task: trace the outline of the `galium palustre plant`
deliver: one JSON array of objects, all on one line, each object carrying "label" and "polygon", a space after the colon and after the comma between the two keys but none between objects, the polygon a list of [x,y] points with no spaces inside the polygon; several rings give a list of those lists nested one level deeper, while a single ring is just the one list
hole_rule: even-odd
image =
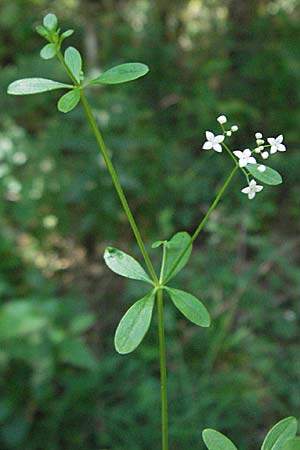
[{"label": "galium palustre plant", "polygon": [[[150,326],[153,312],[156,304],[158,319],[159,350],[160,360],[162,431],[162,450],[168,450],[168,418],[166,352],[164,325],[164,295],[169,298],[177,309],[191,322],[201,327],[209,327],[211,321],[209,312],[200,300],[188,292],[170,287],[169,283],[186,265],[192,253],[192,246],[236,173],[240,170],[245,177],[246,186],[241,191],[251,200],[267,185],[273,186],[282,183],[281,174],[263,163],[273,154],[286,151],[282,135],[265,139],[260,131],[256,133],[252,148],[232,151],[227,143],[232,134],[238,131],[238,125],[227,126],[227,116],[221,115],[216,119],[220,127],[219,135],[206,130],[206,139],[202,149],[222,153],[224,149],[233,162],[233,167],[213,202],[192,235],[184,231],[177,232],[170,240],[158,240],[152,244],[152,248],[162,249],[162,259],[160,273],[156,273],[145,244],[130,208],[111,159],[85,93],[93,85],[109,85],[127,82],[137,79],[147,74],[150,69],[144,64],[135,62],[122,64],[107,70],[92,80],[84,77],[82,58],[78,50],[70,46],[62,53],[62,43],[73,34],[73,29],[61,32],[55,14],[48,14],[36,30],[47,42],[40,52],[40,56],[45,60],[57,57],[69,77],[69,84],[44,78],[26,78],[11,83],[8,88],[8,93],[14,95],[36,94],[54,90],[66,91],[59,100],[57,105],[59,112],[66,113],[71,111],[81,102],[118,195],[144,260],[147,271],[131,256],[118,249],[111,247],[106,248],[104,255],[105,263],[111,270],[119,275],[145,283],[149,286],[149,292],[130,307],[121,320],[117,328],[114,341],[117,352],[124,355],[134,351],[141,343]],[[289,417],[276,424],[267,435],[260,450],[293,450],[300,449],[300,438],[296,438],[297,422],[295,418]],[[203,439],[209,450],[236,450],[235,446],[227,437],[216,431],[208,429],[203,432]]]}]

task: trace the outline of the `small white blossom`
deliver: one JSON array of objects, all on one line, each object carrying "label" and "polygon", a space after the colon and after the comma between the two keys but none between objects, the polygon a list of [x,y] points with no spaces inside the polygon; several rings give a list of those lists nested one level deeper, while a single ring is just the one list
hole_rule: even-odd
[{"label": "small white blossom", "polygon": [[258,171],[262,173],[265,172],[266,168],[266,166],[264,165],[259,165],[257,169]]},{"label": "small white blossom", "polygon": [[231,131],[234,132],[238,131],[238,126],[237,125],[233,125],[232,127],[231,125]]},{"label": "small white blossom", "polygon": [[261,155],[263,159],[268,159],[269,155],[270,154],[266,151],[261,154]]},{"label": "small white blossom", "polygon": [[266,142],[262,139],[257,139],[256,143],[257,141],[257,145],[261,145],[265,143]]},{"label": "small white blossom", "polygon": [[250,149],[246,149],[242,152],[237,150],[232,153],[239,158],[239,166],[242,168],[246,166],[248,164],[255,164],[256,162],[255,158],[253,157]]},{"label": "small white blossom", "polygon": [[227,131],[226,134],[228,137],[232,136],[232,131]]},{"label": "small white blossom", "polygon": [[258,192],[262,191],[263,187],[264,186],[258,185],[257,185],[256,181],[252,179],[250,182],[248,187],[242,189],[241,192],[248,195],[248,197],[250,200],[254,198],[257,192]]},{"label": "small white blossom", "polygon": [[261,132],[257,132],[256,134],[255,132],[255,138],[258,139],[262,139],[263,137],[262,133]]},{"label": "small white blossom", "polygon": [[222,152],[222,148],[221,144],[224,140],[225,139],[224,135],[219,135],[215,136],[212,132],[208,131],[206,131],[206,137],[207,141],[204,144],[202,148],[207,150],[212,149],[216,151],[217,152]]},{"label": "small white blossom", "polygon": [[283,135],[280,135],[276,138],[271,137],[267,139],[269,143],[271,146],[270,153],[273,154],[277,152],[278,151],[286,151],[286,146],[282,144],[283,140]]},{"label": "small white blossom", "polygon": [[262,146],[260,146],[254,149],[255,154],[256,153],[261,153],[262,150],[264,150],[264,147]]},{"label": "small white blossom", "polygon": [[227,117],[224,115],[222,115],[218,117],[217,120],[220,124],[225,124],[227,121]]}]

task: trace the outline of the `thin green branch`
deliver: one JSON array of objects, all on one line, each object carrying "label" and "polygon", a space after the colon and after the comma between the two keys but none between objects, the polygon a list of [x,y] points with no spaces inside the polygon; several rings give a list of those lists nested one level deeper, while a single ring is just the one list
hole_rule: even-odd
[{"label": "thin green branch", "polygon": [[239,166],[235,166],[229,176],[226,180],[209,209],[192,236],[189,242],[174,263],[169,273],[164,281],[164,284],[168,282],[172,276],[178,265],[190,247],[197,238],[200,233],[205,225],[211,214],[218,204],[223,194],[230,183],[233,177],[239,168]]},{"label": "thin green branch", "polygon": [[158,279],[155,271],[136,223],[130,208],[123,190],[118,179],[117,175],[111,160],[109,156],[101,134],[95,120],[88,102],[82,90],[80,91],[81,99],[82,103],[98,144],[102,155],[104,159],[108,170],[111,176],[112,180],[132,229],[137,242],[139,246],[144,259],[150,274],[151,274],[154,283],[158,284]]}]

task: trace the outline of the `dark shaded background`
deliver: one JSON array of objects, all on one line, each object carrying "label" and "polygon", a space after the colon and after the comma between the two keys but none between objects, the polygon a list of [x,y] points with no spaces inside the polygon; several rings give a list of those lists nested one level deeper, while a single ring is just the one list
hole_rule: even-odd
[{"label": "dark shaded background", "polygon": [[[238,175],[197,243],[191,262],[174,284],[202,298],[214,318],[210,330],[196,328],[166,304],[171,450],[202,449],[201,430],[209,425],[227,433],[243,450],[257,449],[267,429],[279,419],[289,415],[299,416],[300,395],[299,304],[300,282],[299,256],[300,18],[299,0],[204,1],[92,0],[0,0],[0,56],[1,66],[0,151],[1,229],[0,254],[2,302],[0,308],[0,450],[152,450],[160,448],[159,378],[156,319],[142,346],[133,354],[122,358],[113,350],[113,334],[118,322],[129,305],[143,294],[141,284],[115,277],[102,265],[103,248],[110,243],[141,258],[81,107],[64,117],[55,107],[59,92],[17,99],[4,94],[8,84],[19,77],[42,76],[64,81],[65,76],[56,61],[42,62],[38,53],[44,42],[33,30],[47,12],[56,12],[63,29],[74,27],[77,33],[67,41],[79,48],[85,58],[85,72],[97,72],[123,62],[140,61],[149,64],[151,73],[137,82],[94,90],[89,98],[147,245],[183,229],[193,232],[233,165],[227,156],[200,151],[206,129],[219,130],[214,119],[225,112],[241,129],[232,140],[232,149],[253,146],[256,130],[272,137],[284,132],[288,153],[274,155],[271,165],[283,174],[284,185],[266,188],[252,203],[239,192],[246,182]],[[160,251],[151,251],[158,265]]]}]

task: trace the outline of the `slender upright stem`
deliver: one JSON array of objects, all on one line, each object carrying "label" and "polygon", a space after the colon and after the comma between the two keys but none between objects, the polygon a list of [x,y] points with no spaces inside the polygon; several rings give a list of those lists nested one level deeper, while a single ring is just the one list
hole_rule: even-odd
[{"label": "slender upright stem", "polygon": [[88,102],[82,90],[80,92],[82,102],[87,116],[93,131],[101,152],[106,164],[114,185],[119,197],[132,229],[135,237],[145,261],[145,262],[154,282],[157,284],[158,283],[158,279],[155,271],[149,256],[138,228],[128,203],[123,190],[118,179],[117,175],[111,160],[109,156],[100,131],[97,125]]},{"label": "slender upright stem", "polygon": [[164,328],[164,322],[163,299],[163,290],[158,288],[157,295],[158,321],[159,342],[160,364],[161,390],[161,414],[162,436],[162,450],[168,450],[168,416],[167,393],[167,382],[166,359],[165,337]]},{"label": "slender upright stem", "polygon": [[190,247],[199,235],[211,214],[218,204],[221,198],[227,187],[230,183],[237,170],[239,169],[239,166],[235,166],[234,168],[220,190],[215,199],[208,210],[206,214],[196,229],[189,242],[179,256],[175,262],[169,273],[164,281],[165,284],[171,277],[181,260],[184,256]]}]

